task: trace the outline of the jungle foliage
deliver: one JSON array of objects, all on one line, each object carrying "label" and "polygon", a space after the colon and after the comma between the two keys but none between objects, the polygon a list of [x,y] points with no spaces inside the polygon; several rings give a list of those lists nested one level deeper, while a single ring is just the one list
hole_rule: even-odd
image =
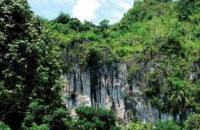
[{"label": "jungle foliage", "polygon": [[[108,20],[103,20],[98,26],[86,21],[82,24],[77,18],[71,18],[69,15],[62,13],[55,19],[51,21],[35,16],[31,10],[26,0],[1,0],[0,3],[0,122],[0,129],[5,130],[13,129],[16,130],[52,130],[83,129],[87,130],[120,129],[116,124],[116,118],[114,114],[108,110],[85,107],[76,108],[77,115],[77,119],[73,119],[67,109],[62,104],[61,93],[63,85],[60,79],[61,73],[68,72],[73,65],[78,63],[83,68],[87,67],[92,56],[95,56],[99,65],[117,62],[123,62],[127,64],[129,71],[129,77],[139,74],[143,70],[147,68],[153,68],[154,72],[147,69],[139,85],[144,88],[143,92],[145,96],[155,108],[164,113],[169,113],[173,115],[176,122],[171,121],[159,122],[156,124],[145,124],[138,122],[129,123],[127,130],[175,130],[184,129],[193,130],[200,129],[200,70],[200,0],[139,0],[135,1],[133,8],[128,11],[120,22],[110,26]],[[178,115],[179,119],[175,119]]]},{"label": "jungle foliage", "polygon": [[[48,38],[48,34],[44,31],[40,22],[33,14],[30,10],[29,6],[25,0],[4,0],[0,2],[0,69],[0,120],[9,125],[14,130],[20,129],[23,121],[30,120],[29,124],[25,123],[24,125],[31,125],[35,123],[38,125],[42,123],[41,117],[36,116],[43,116],[48,115],[53,113],[62,106],[60,97],[61,83],[59,78],[61,73],[60,66],[58,48],[53,45],[54,41]],[[37,108],[31,108],[35,106]]]}]

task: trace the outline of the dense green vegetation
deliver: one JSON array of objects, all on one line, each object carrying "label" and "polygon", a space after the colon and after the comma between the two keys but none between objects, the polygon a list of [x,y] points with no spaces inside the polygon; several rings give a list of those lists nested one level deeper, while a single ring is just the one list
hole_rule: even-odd
[{"label": "dense green vegetation", "polygon": [[[55,20],[49,21],[42,18],[38,18],[31,12],[26,0],[2,0],[0,3],[0,122],[0,129],[5,130],[13,129],[18,130],[65,130],[69,129],[74,130],[88,130],[121,129],[117,125],[116,117],[111,111],[86,107],[76,108],[77,118],[72,118],[66,108],[62,104],[61,93],[63,85],[60,79],[61,73],[69,71],[72,66],[78,63],[83,68],[90,64],[90,58],[95,57],[97,64],[109,64],[115,62],[125,62],[128,66],[130,78],[144,70],[152,67],[155,71],[146,71],[142,79],[140,79],[140,86],[144,87],[143,92],[146,97],[150,100],[152,105],[164,113],[168,113],[181,118],[176,123],[172,121],[160,122],[153,124],[143,124],[138,121],[131,123],[126,127],[122,125],[126,130],[178,130],[182,129],[193,130],[200,129],[200,70],[200,0],[181,0],[177,1],[167,0],[139,0],[135,2],[134,6],[124,17],[120,22],[114,25],[109,25],[109,21],[103,20],[98,26],[88,22],[82,23],[77,19],[62,13]],[[131,99],[131,94],[127,95]],[[191,115],[187,116],[190,111]]]},{"label": "dense green vegetation", "polygon": [[0,129],[3,130],[12,130],[9,128],[10,127],[5,124],[6,123],[1,122],[0,123]]},{"label": "dense green vegetation", "polygon": [[[156,70],[154,72],[148,71],[145,74],[143,79],[141,79],[141,86],[145,82],[144,87],[149,86],[143,90],[145,94],[151,100],[152,104],[162,112],[171,113],[175,116],[177,113],[180,117],[180,122],[184,121],[189,110],[199,113],[199,96],[200,90],[199,71],[200,49],[200,2],[197,0],[182,0],[178,1],[164,0],[150,0],[142,1],[138,0],[130,11],[126,13],[123,19],[118,23],[109,27],[107,26],[108,22],[106,20],[101,22],[100,26],[93,27],[79,31],[69,27],[70,23],[63,24],[52,22],[46,22],[46,27],[51,31],[51,37],[60,41],[59,45],[63,48],[63,56],[71,58],[65,59],[67,62],[66,70],[70,70],[70,66],[73,66],[74,63],[79,63],[82,67],[86,66],[91,63],[88,62],[90,57],[96,56],[98,64],[107,64],[115,62],[125,62],[129,67],[129,72],[130,78],[146,68],[152,68]],[[194,72],[198,75],[190,80],[191,73]],[[70,34],[63,32],[63,30],[71,29]],[[80,27],[85,24],[79,24]],[[59,17],[54,21],[58,21]]]},{"label": "dense green vegetation", "polygon": [[[48,36],[44,32],[40,23],[33,15],[29,8],[29,6],[25,0],[4,0],[0,2],[0,67],[0,120],[4,122],[9,125],[13,129],[19,129],[21,126],[21,124],[24,120],[24,127],[31,127],[33,123],[39,124],[43,123],[43,118],[49,115],[54,116],[59,109],[63,108],[60,97],[61,86],[60,85],[60,67],[59,56],[57,52],[57,48],[53,45],[53,41],[49,40]],[[46,122],[52,127],[56,127],[62,123],[59,121],[61,117],[58,117],[57,121],[52,121]]]},{"label": "dense green vegetation", "polygon": [[127,128],[127,130],[181,130],[180,126],[178,126],[175,122],[171,121],[167,121],[161,122],[162,121],[158,122],[153,126],[152,124],[143,124],[139,122],[130,123]]},{"label": "dense green vegetation", "polygon": [[95,130],[93,129],[100,130],[110,130],[110,129],[114,130],[118,130],[120,128],[116,127],[116,119],[114,113],[110,112],[112,111],[105,110],[101,108],[97,108],[97,109],[89,107],[80,107],[76,109],[76,112],[78,116],[78,119],[74,121],[73,129],[90,130]]}]

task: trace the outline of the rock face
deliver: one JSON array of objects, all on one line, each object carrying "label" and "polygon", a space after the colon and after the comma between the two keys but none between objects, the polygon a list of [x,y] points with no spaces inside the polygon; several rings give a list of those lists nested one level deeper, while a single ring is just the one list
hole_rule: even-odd
[{"label": "rock face", "polygon": [[[136,117],[144,122],[152,122],[156,121],[160,118],[159,111],[151,107],[150,103],[143,96],[140,86],[137,85],[138,76],[131,77],[131,81],[128,80],[128,74],[126,65],[123,63],[112,63],[114,64],[104,65],[98,66],[94,65],[91,67],[87,67],[87,69],[82,70],[77,64],[70,73],[63,76],[66,82],[64,94],[66,98],[65,102],[67,107],[73,112],[74,108],[83,105],[88,106],[99,107],[103,107],[115,111],[118,118],[125,122],[132,118]],[[168,118],[169,116],[162,114],[163,118]],[[132,94],[131,98],[130,98],[130,93]]]},{"label": "rock face", "polygon": [[189,74],[189,79],[192,81],[198,81],[200,78],[200,61],[196,61],[198,62],[194,62],[191,67],[191,69],[189,73],[190,75]]},{"label": "rock face", "polygon": [[[141,63],[140,65],[141,69],[133,74],[128,74],[127,64],[123,63],[101,64],[97,63],[98,60],[92,57],[89,61],[89,65],[82,68],[78,64],[73,66],[71,69],[72,70],[63,76],[65,83],[64,98],[65,96],[64,102],[69,110],[71,110],[72,114],[75,114],[74,109],[80,106],[87,106],[100,107],[110,109],[115,112],[119,120],[126,122],[136,118],[145,123],[148,122],[155,122],[159,120],[169,120],[173,119],[180,123],[180,116],[177,114],[173,114],[163,113],[158,110],[151,105],[150,100],[145,93],[151,86],[146,76],[150,76],[147,74],[153,74],[159,70],[160,65],[155,62]],[[200,76],[199,74],[200,62],[195,62],[191,67],[188,78],[193,82],[198,81]],[[165,77],[162,72],[159,72],[157,76],[154,79],[156,83],[156,87],[166,83]],[[186,113],[188,114],[191,110]]]},{"label": "rock face", "polygon": [[125,112],[126,114],[125,107],[124,98],[126,93],[128,89],[127,76],[127,70],[125,64],[113,64],[111,65],[103,65],[102,67],[95,69],[97,68],[89,68],[85,70],[84,71],[80,70],[79,66],[75,66],[71,74],[69,74],[65,76],[66,81],[66,85],[65,92],[66,96],[69,97],[66,101],[67,107],[71,109],[81,105],[100,107],[104,107],[116,111],[117,114],[119,118],[124,119],[125,117]]}]

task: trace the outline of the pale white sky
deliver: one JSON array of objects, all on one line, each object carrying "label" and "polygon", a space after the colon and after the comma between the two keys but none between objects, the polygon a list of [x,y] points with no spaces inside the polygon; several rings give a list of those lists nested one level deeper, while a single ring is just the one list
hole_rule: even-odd
[{"label": "pale white sky", "polygon": [[101,21],[105,19],[109,20],[111,24],[117,22],[122,18],[124,13],[126,12],[133,6],[134,0],[28,0],[29,3],[32,9],[35,13],[37,15],[44,17],[48,19],[53,19],[58,16],[60,12],[67,13],[65,14],[70,14],[71,17],[75,17],[81,20],[82,22],[86,20],[94,23],[97,24]]}]

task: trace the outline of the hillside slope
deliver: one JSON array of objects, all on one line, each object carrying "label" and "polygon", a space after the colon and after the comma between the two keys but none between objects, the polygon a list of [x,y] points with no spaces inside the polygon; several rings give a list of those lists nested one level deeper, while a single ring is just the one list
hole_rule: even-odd
[{"label": "hillside slope", "polygon": [[[200,74],[199,70],[200,64],[200,4],[198,0],[189,1],[191,0],[172,1],[168,0],[158,0],[156,1],[150,0],[148,1],[137,1],[134,6],[124,17],[120,22],[115,25],[109,26],[104,25],[96,26],[89,24],[81,25],[77,26],[80,28],[87,25],[87,29],[79,30],[78,31],[70,28],[68,23],[63,24],[54,22],[46,24],[49,29],[53,32],[52,37],[59,40],[60,44],[63,48],[63,55],[68,73],[74,72],[74,66],[78,66],[83,72],[89,68],[91,72],[95,71],[96,78],[91,78],[89,79],[91,83],[99,81],[100,85],[102,81],[97,80],[102,78],[102,66],[110,66],[106,69],[112,70],[113,63],[117,63],[114,66],[119,63],[125,63],[128,71],[127,81],[129,85],[125,99],[131,99],[133,94],[135,96],[133,84],[135,84],[140,90],[144,99],[161,113],[170,113],[179,122],[185,119],[189,112],[199,112],[199,97],[200,89],[199,82]],[[100,99],[95,99],[97,104],[101,104]],[[69,33],[64,33],[63,30],[69,29]],[[95,88],[99,88],[98,82]],[[74,93],[81,94],[78,91]],[[59,27],[57,28],[52,28],[53,23],[53,27]]]},{"label": "hillside slope", "polygon": [[26,0],[0,0],[0,129],[5,130],[9,130],[8,126],[15,130],[105,130],[122,129],[133,130],[137,129],[142,130],[195,130],[200,129],[200,0],[137,0],[132,8],[125,14],[123,19],[118,23],[110,26],[108,20],[103,20],[99,25],[95,25],[89,22],[82,23],[77,19],[62,13],[56,19],[51,21],[35,16],[31,10]]}]

